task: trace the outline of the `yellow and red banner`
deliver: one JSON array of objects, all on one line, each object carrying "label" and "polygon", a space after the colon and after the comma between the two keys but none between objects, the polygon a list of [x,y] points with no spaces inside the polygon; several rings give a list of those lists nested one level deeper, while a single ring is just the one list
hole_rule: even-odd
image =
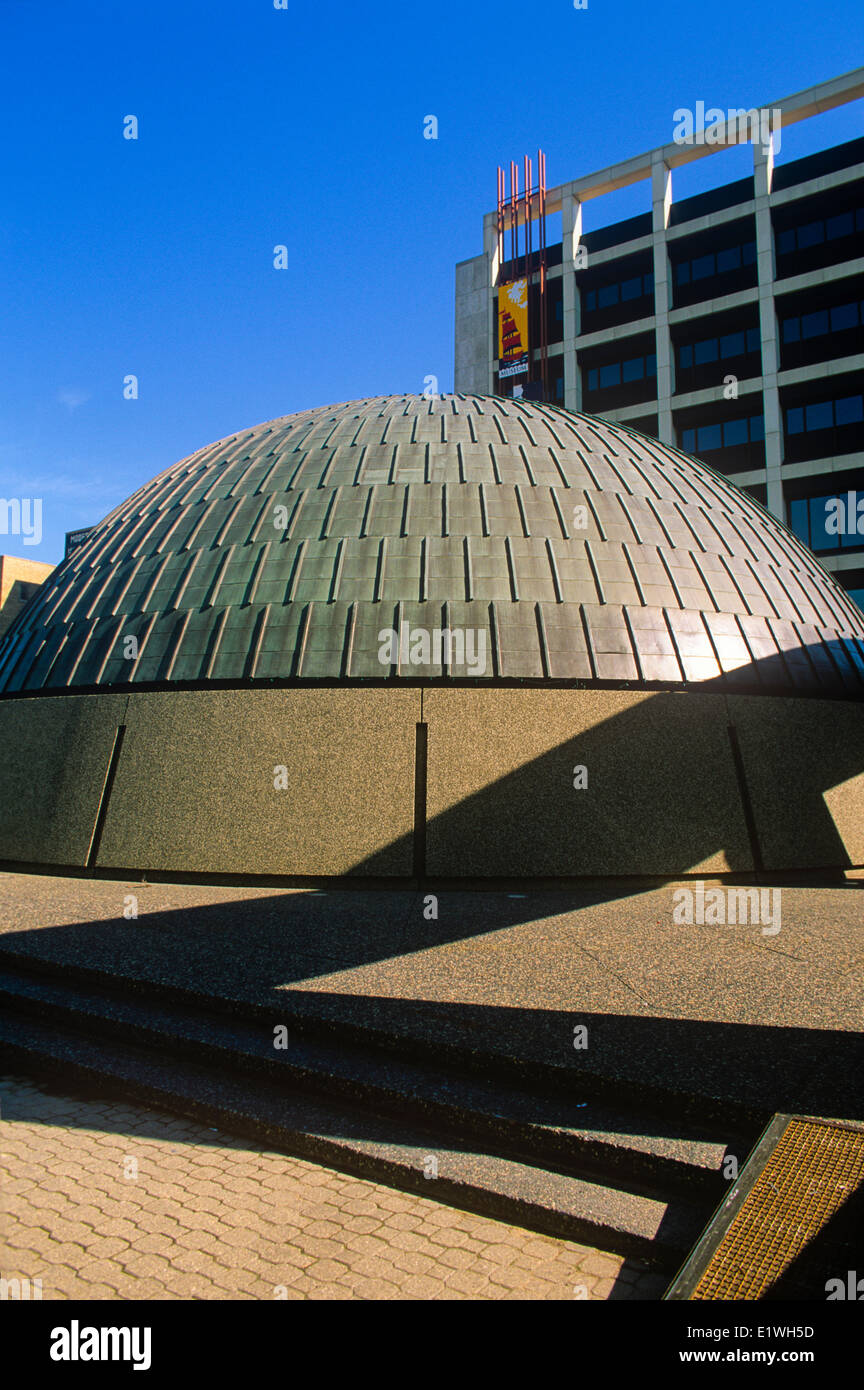
[{"label": "yellow and red banner", "polygon": [[528,295],[526,279],[522,278],[499,286],[498,305],[498,339],[499,379],[529,372],[528,330]]}]

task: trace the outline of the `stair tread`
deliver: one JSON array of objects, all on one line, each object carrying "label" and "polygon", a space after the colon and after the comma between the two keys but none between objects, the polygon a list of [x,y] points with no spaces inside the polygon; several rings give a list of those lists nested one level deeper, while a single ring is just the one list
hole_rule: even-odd
[{"label": "stair tread", "polygon": [[563,1150],[571,1144],[625,1159],[633,1154],[706,1176],[719,1174],[728,1145],[740,1137],[731,1134],[718,1141],[691,1122],[670,1123],[667,1118],[604,1105],[589,1097],[579,1100],[530,1092],[375,1052],[365,1052],[289,1032],[284,1049],[274,1049],[272,1025],[259,1016],[248,1019],[118,993],[103,986],[31,976],[0,966],[0,993],[9,1003],[67,1012],[81,1023],[136,1030],[142,1036],[170,1047],[184,1044],[249,1067],[265,1066],[272,1081],[281,1071],[286,1080],[363,1093],[367,1098],[395,1104],[409,1102],[433,1114],[460,1111],[491,1127],[519,1126],[521,1132]]},{"label": "stair tread", "polygon": [[[0,1023],[0,1038],[12,1055],[25,1056],[33,1064],[59,1068],[115,1085],[149,1103],[191,1114],[217,1114],[227,1127],[252,1128],[261,1139],[340,1167],[360,1167],[445,1201],[460,1201],[477,1209],[478,1195],[489,1214],[530,1221],[575,1239],[611,1237],[620,1249],[661,1257],[686,1251],[703,1228],[707,1213],[698,1203],[640,1195],[615,1186],[552,1171],[487,1152],[473,1143],[441,1143],[441,1136],[408,1122],[301,1093],[287,1093],[257,1077],[253,1091],[238,1077],[216,1073],[172,1055],[169,1073],[160,1057],[130,1044],[93,1038],[57,1029],[33,1018],[6,1015]],[[438,1161],[438,1179],[425,1182],[422,1162],[431,1153]]]}]

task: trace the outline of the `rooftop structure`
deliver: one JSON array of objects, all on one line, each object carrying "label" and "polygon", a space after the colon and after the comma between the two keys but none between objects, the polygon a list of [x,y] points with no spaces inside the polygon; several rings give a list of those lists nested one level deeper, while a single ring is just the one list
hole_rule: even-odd
[{"label": "rooftop structure", "polygon": [[[734,480],[794,530],[860,604],[864,604],[864,526],[831,526],[829,498],[864,497],[864,257],[864,138],[799,159],[774,163],[784,129],[864,96],[864,68],[764,106],[759,114],[780,120],[780,133],[766,128],[752,144],[753,175],[678,201],[673,195],[676,170],[742,142],[741,117],[710,128],[711,141],[685,138],[545,190],[545,211],[561,214],[562,242],[547,248],[545,335],[541,332],[534,285],[527,313],[532,330],[528,373],[512,375],[498,360],[496,321],[500,289],[526,270],[523,259],[510,261],[496,210],[483,218],[483,253],[456,266],[456,391],[536,396],[546,378],[545,398],[637,429],[698,457]],[[582,231],[585,203],[641,181],[650,182],[650,212],[591,231]],[[539,252],[532,253],[528,272],[539,267]]]}]

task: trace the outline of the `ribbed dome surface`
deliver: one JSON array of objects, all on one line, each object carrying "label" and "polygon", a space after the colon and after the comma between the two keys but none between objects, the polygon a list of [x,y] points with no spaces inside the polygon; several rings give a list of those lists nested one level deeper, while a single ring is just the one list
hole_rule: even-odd
[{"label": "ribbed dome surface", "polygon": [[[678,683],[864,695],[864,616],[796,538],[751,499],[699,462],[622,426],[545,405],[480,396],[392,396],[315,409],[270,422],[209,446],[167,470],[113,511],[54,574],[0,642],[0,690],[88,689],[128,684],[465,677],[479,674],[446,654],[413,646],[416,632],[471,632],[485,654],[484,679],[545,678],[587,682]],[[405,636],[382,662],[382,630]]]}]

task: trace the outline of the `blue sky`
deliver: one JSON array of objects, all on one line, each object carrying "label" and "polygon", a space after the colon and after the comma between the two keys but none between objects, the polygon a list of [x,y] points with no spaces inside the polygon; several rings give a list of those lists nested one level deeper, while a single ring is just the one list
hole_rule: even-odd
[{"label": "blue sky", "polygon": [[[283,11],[270,0],[39,0],[5,0],[0,9],[5,214],[0,230],[4,291],[0,388],[0,497],[43,498],[43,543],[0,534],[0,551],[58,561],[65,531],[97,521],[142,483],[194,449],[250,425],[300,409],[374,394],[421,390],[429,373],[452,390],[454,264],[481,251],[482,214],[494,205],[496,165],[544,148],[550,185],[669,141],[676,107],[761,105],[860,65],[864,19],[860,0],[688,8],[671,0],[590,0],[586,11],[565,0],[362,4],[289,2]],[[861,102],[783,133],[782,161],[864,133]],[[688,167],[676,184],[677,197],[746,173],[749,150],[737,150]],[[647,209],[647,184],[590,205],[588,227]],[[139,140],[123,139],[123,117],[138,116]],[[288,246],[290,269],[272,268],[276,244]],[[126,375],[139,377],[138,400],[123,400]],[[423,119],[438,118],[438,140],[423,139]]]}]

